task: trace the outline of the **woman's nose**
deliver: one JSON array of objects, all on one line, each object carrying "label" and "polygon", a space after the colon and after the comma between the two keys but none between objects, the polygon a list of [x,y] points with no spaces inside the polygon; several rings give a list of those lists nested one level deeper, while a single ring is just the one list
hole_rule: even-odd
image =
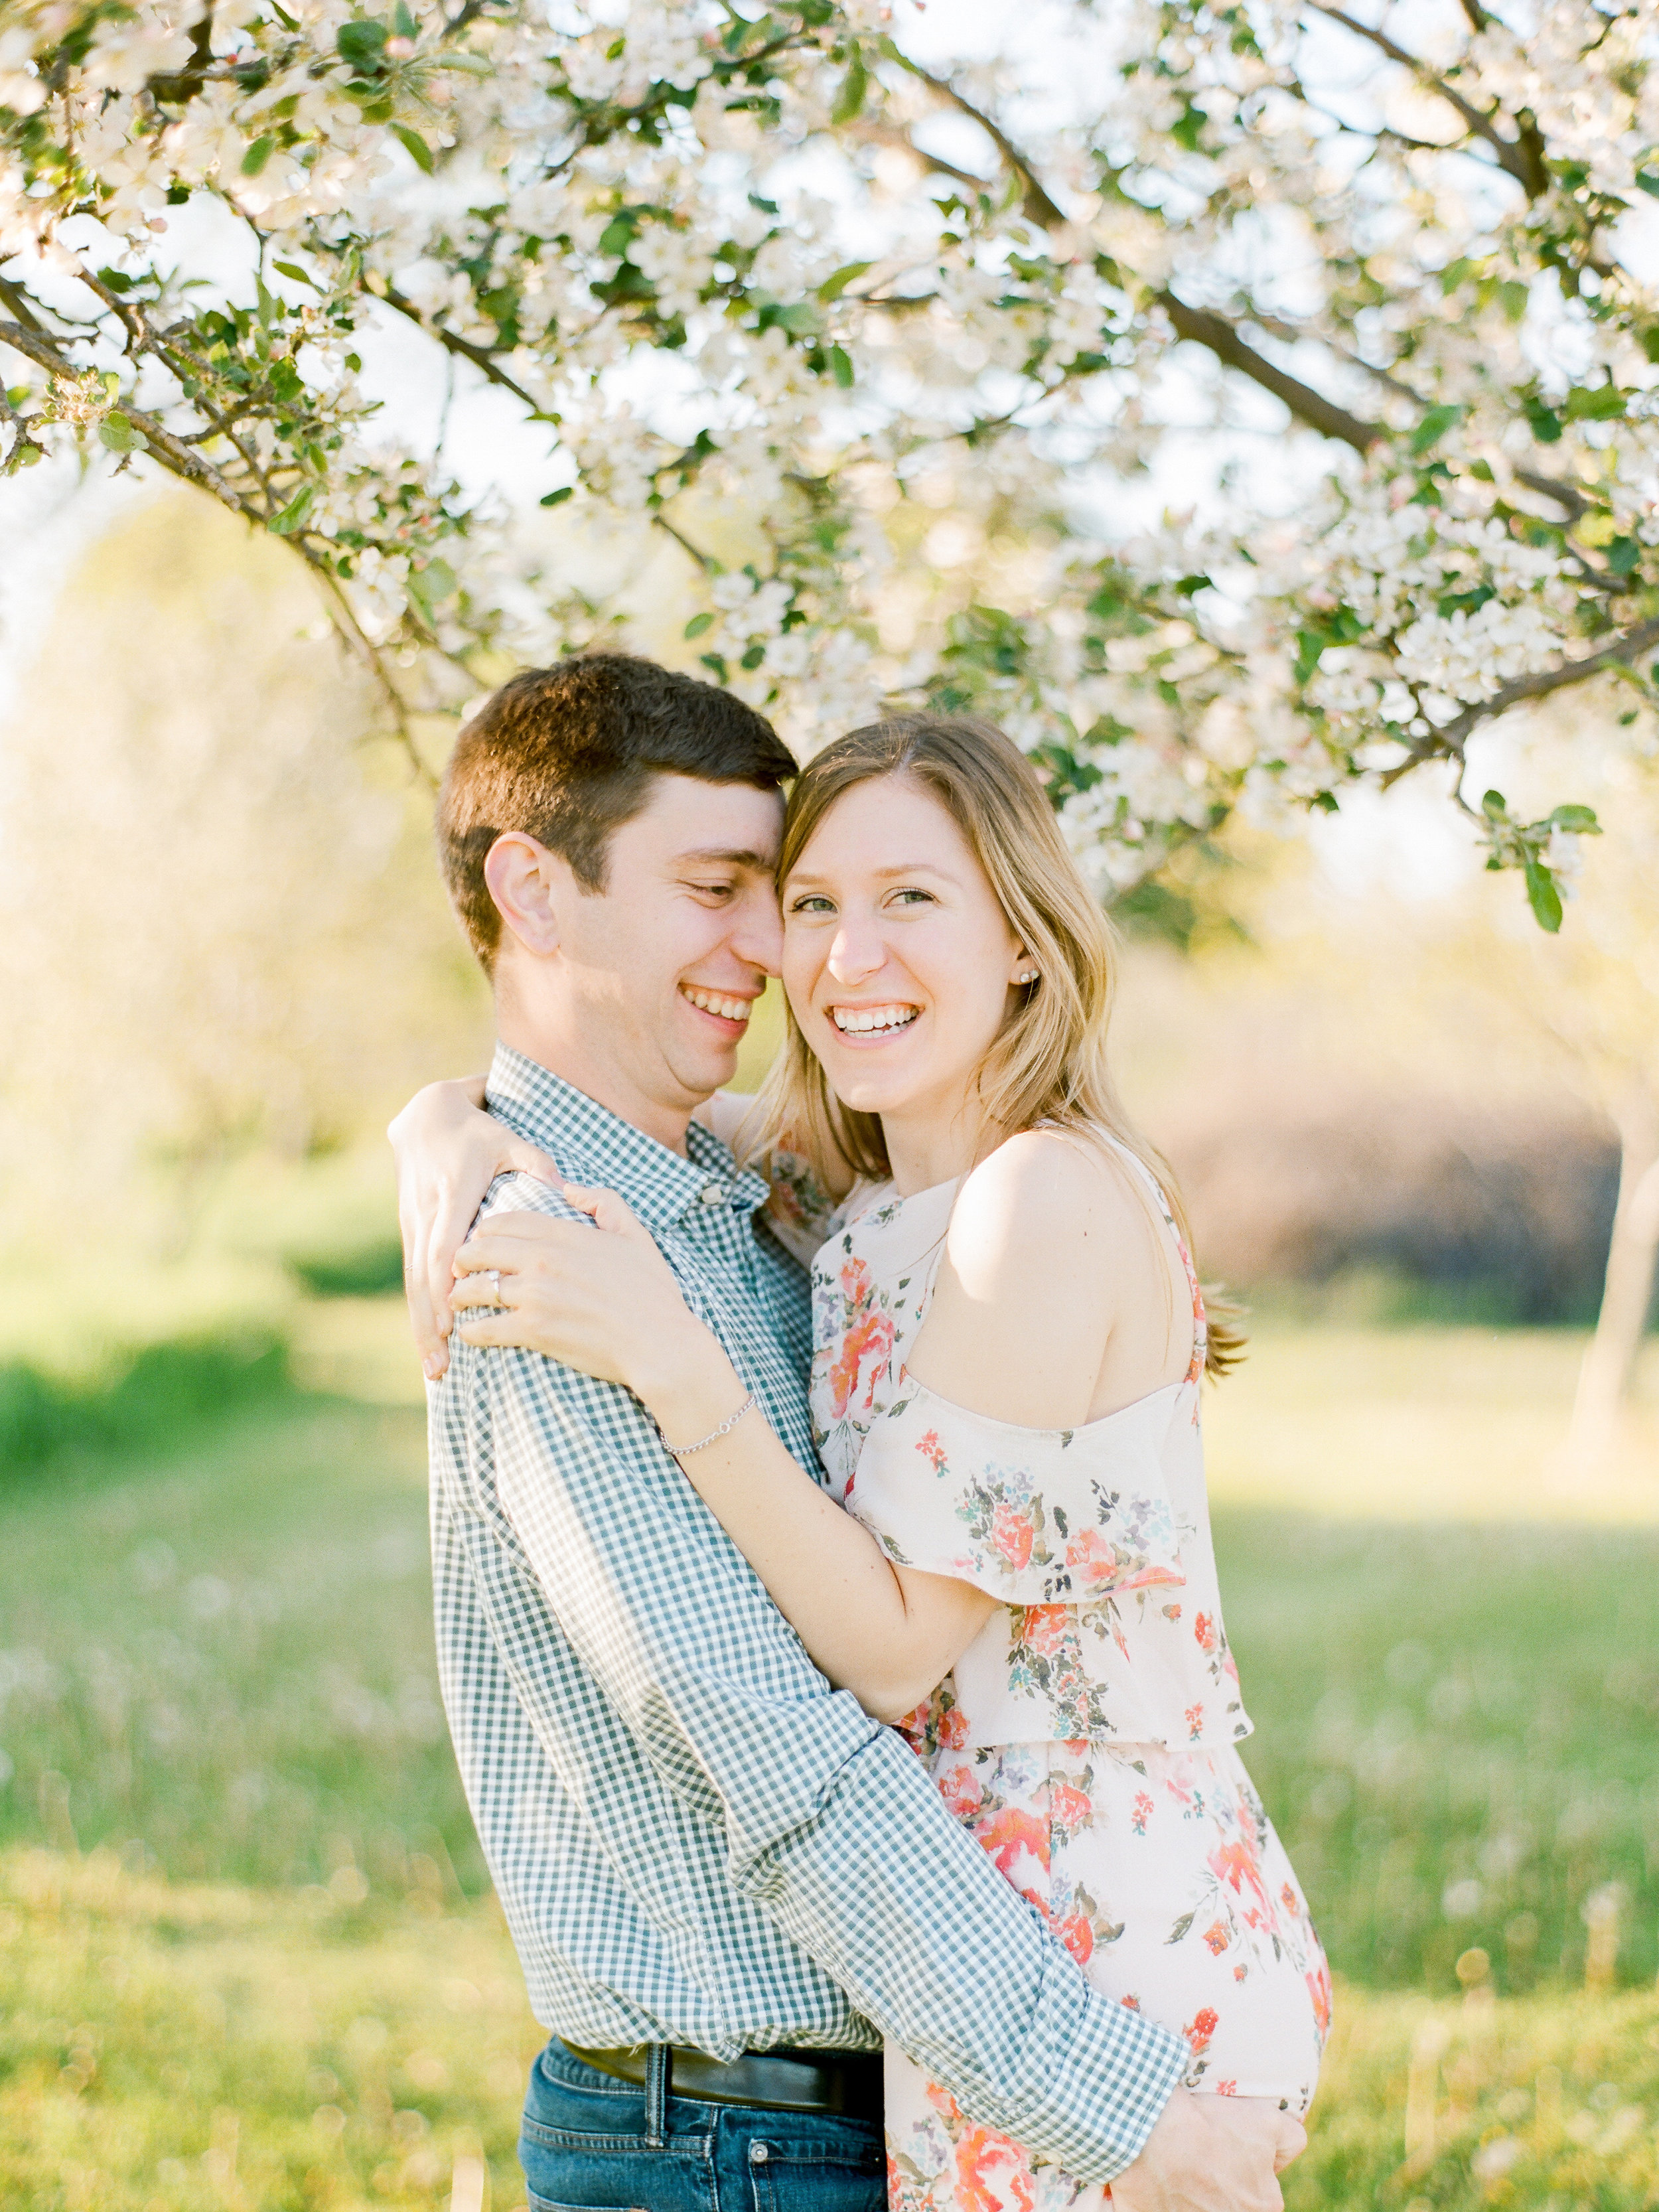
[{"label": "woman's nose", "polygon": [[838,982],[851,984],[864,981],[884,965],[886,951],[878,933],[870,927],[844,917],[830,945],[826,965]]}]

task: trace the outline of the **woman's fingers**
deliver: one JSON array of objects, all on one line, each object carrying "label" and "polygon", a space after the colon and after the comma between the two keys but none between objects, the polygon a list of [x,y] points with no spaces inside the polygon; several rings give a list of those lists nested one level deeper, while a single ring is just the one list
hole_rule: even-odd
[{"label": "woman's fingers", "polygon": [[654,1243],[648,1231],[616,1191],[600,1187],[584,1187],[567,1182],[562,1185],[562,1193],[568,1203],[590,1216],[602,1231]]},{"label": "woman's fingers", "polygon": [[524,1345],[523,1322],[516,1323],[510,1310],[495,1314],[486,1307],[483,1311],[466,1312],[457,1317],[456,1334],[470,1345],[486,1347],[510,1347]]},{"label": "woman's fingers", "polygon": [[[451,1289],[450,1302],[458,1313],[496,1307],[510,1308],[518,1302],[514,1287],[519,1279],[515,1271],[492,1268],[467,1273],[458,1278]],[[501,1291],[497,1297],[497,1282]]]},{"label": "woman's fingers", "polygon": [[1274,2155],[1275,2172],[1281,2172],[1306,2149],[1308,2139],[1306,2130],[1300,2122],[1286,2112],[1280,2117]]},{"label": "woman's fingers", "polygon": [[525,1173],[556,1188],[562,1187],[562,1173],[551,1156],[526,1140],[510,1136],[503,1148],[504,1171]]},{"label": "woman's fingers", "polygon": [[428,1379],[436,1379],[443,1371],[447,1361],[442,1334],[436,1323],[419,1219],[413,1212],[400,1206],[400,1230],[403,1243],[404,1285],[413,1332],[424,1372]]}]

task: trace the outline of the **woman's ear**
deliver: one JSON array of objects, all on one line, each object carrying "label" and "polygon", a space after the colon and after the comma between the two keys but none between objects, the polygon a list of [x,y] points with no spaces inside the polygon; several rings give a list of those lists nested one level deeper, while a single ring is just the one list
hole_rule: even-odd
[{"label": "woman's ear", "polygon": [[1021,988],[1029,986],[1037,980],[1040,972],[1034,960],[1021,945],[1017,950],[1011,966],[1010,981],[1012,986]]},{"label": "woman's ear", "polygon": [[508,832],[495,840],[484,860],[484,879],[506,927],[528,951],[544,958],[557,951],[561,941],[560,908],[561,874],[568,872],[567,864],[533,838],[523,833]]}]

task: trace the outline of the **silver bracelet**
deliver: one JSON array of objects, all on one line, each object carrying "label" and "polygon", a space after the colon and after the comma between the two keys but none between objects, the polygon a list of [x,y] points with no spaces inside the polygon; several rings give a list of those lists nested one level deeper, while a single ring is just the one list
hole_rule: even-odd
[{"label": "silver bracelet", "polygon": [[743,1403],[736,1412],[702,1439],[685,1447],[676,1447],[663,1437],[665,1447],[675,1458],[683,1459],[700,1452],[730,1433],[757,1404],[757,1395],[751,1390]]}]

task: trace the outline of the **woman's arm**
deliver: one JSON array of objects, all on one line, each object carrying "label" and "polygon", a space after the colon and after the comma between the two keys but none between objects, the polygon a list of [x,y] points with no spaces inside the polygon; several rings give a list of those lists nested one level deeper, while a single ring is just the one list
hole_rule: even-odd
[{"label": "woman's arm", "polygon": [[[760,1577],[821,1671],[881,1720],[901,1720],[943,1679],[994,1608],[994,1601],[963,1582],[894,1564],[870,1531],[836,1504],[793,1458],[756,1407],[721,1438],[679,1458],[684,1470]],[[744,1403],[745,1388],[715,1336],[687,1310],[673,1276],[648,1233],[614,1194],[566,1188],[568,1200],[593,1218],[600,1231],[531,1213],[493,1217],[459,1254],[453,1298],[460,1336],[471,1344],[525,1346],[633,1390],[653,1417],[672,1451],[708,1437]],[[502,1309],[494,1310],[498,1277]]]},{"label": "woman's arm", "polygon": [[434,1083],[416,1093],[387,1127],[397,1164],[405,1288],[413,1328],[426,1377],[435,1381],[447,1369],[454,1256],[496,1175],[522,1171],[556,1184],[562,1180],[557,1164],[483,1110],[486,1079],[475,1077]]}]

